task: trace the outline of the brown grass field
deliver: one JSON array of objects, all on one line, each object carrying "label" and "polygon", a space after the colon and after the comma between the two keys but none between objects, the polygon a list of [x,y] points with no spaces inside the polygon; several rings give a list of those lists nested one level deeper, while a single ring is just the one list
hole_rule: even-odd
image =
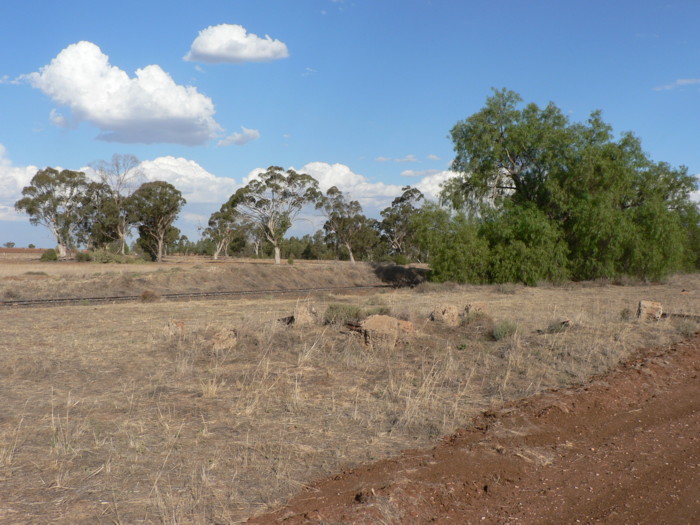
[{"label": "brown grass field", "polygon": [[[633,318],[639,299],[660,301],[670,313],[700,315],[700,275],[673,276],[664,284],[571,283],[561,286],[467,286],[422,284],[416,287],[349,294],[318,293],[308,297],[273,296],[228,300],[135,303],[15,309],[0,308],[0,523],[237,523],[280,504],[316,478],[365,462],[394,455],[403,449],[427,446],[463,425],[485,408],[551,388],[581,383],[591,376],[606,371],[637,348],[662,345],[688,337],[700,328],[694,319],[672,317],[655,322],[641,322]],[[215,290],[298,288],[309,286],[346,286],[380,282],[371,266],[333,263],[274,265],[235,261],[178,260],[162,265],[107,265],[4,260],[0,260],[0,300],[41,297],[119,295]],[[368,348],[341,324],[323,324],[324,313],[330,304],[383,312],[414,323],[415,330],[393,347]],[[463,306],[479,302],[484,312],[453,328],[427,319],[437,305]],[[311,326],[287,326],[277,320],[292,313],[299,300],[312,302],[320,316]],[[498,341],[490,334],[499,327],[511,328]],[[571,327],[558,329],[564,319],[571,320]],[[225,338],[235,329],[237,340]]]}]

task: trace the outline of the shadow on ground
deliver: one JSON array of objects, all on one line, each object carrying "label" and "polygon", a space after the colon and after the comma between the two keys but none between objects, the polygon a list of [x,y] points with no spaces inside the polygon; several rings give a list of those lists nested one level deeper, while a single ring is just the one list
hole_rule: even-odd
[{"label": "shadow on ground", "polygon": [[422,268],[410,267],[392,264],[377,264],[372,266],[375,275],[385,283],[398,287],[412,287],[426,281],[429,273],[428,269]]}]

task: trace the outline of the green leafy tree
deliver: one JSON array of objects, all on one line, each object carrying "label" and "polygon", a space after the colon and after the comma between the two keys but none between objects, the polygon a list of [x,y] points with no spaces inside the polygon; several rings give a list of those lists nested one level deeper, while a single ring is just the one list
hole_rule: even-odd
[{"label": "green leafy tree", "polygon": [[212,255],[214,260],[217,260],[221,254],[228,255],[231,244],[235,239],[239,239],[246,236],[246,230],[250,228],[250,224],[246,222],[236,208],[232,206],[227,202],[217,211],[212,214],[208,222],[208,226],[203,232],[204,238],[211,240],[214,246]]},{"label": "green leafy tree", "polygon": [[345,196],[337,187],[333,186],[327,190],[325,196],[321,197],[315,207],[323,211],[326,221],[323,227],[328,239],[335,244],[344,246],[348,253],[350,262],[355,265],[355,258],[353,252],[353,247],[366,225],[366,219],[362,213],[362,208],[359,202],[348,200]]},{"label": "green leafy tree", "polygon": [[428,258],[431,270],[430,279],[439,282],[449,281],[467,283],[482,283],[488,281],[489,259],[489,249],[488,242],[479,236],[479,227],[474,219],[469,219],[464,212],[452,213],[434,203],[426,203],[412,218],[415,243]]},{"label": "green leafy tree", "polygon": [[525,206],[509,205],[501,210],[491,212],[481,224],[482,237],[488,241],[490,250],[489,265],[490,281],[499,283],[508,282],[521,282],[528,285],[535,285],[540,281],[560,282],[568,277],[567,262],[568,249],[560,229],[541,211],[534,206]]},{"label": "green leafy tree", "polygon": [[291,169],[286,172],[280,167],[272,166],[235,193],[229,200],[227,204],[245,216],[264,236],[267,241],[272,245],[276,264],[281,264],[280,243],[293,223],[298,214],[306,205],[314,203],[319,197],[318,182],[312,177],[306,174],[300,174]]},{"label": "green leafy tree", "polygon": [[457,208],[474,208],[483,203],[498,204],[505,197],[512,197],[519,201],[540,202],[547,195],[546,183],[551,172],[559,168],[572,152],[570,147],[573,137],[567,119],[557,107],[551,103],[541,110],[534,102],[519,110],[518,105],[523,99],[516,93],[502,88],[488,98],[483,109],[453,127],[451,134],[456,154],[451,169],[461,174],[445,186],[442,198]]},{"label": "green leafy tree", "polygon": [[419,209],[418,204],[425,199],[423,195],[418,189],[409,186],[402,187],[402,195],[393,200],[391,206],[386,208],[380,212],[382,219],[380,226],[383,237],[387,242],[393,255],[400,255],[408,257],[415,254],[413,249],[412,238],[413,229],[412,224],[412,217]]},{"label": "green leafy tree", "polygon": [[102,160],[94,162],[91,166],[97,173],[102,184],[107,187],[109,191],[104,192],[102,196],[104,202],[101,207],[104,219],[109,221],[111,227],[100,232],[104,235],[109,235],[112,241],[116,241],[121,255],[125,254],[127,246],[127,237],[132,226],[127,201],[142,181],[143,175],[140,169],[140,162],[136,156],[129,154],[114,154],[110,162]]},{"label": "green leafy tree", "polygon": [[59,257],[66,258],[69,249],[74,247],[76,243],[76,235],[81,227],[87,209],[84,197],[88,182],[84,173],[68,170],[59,171],[49,167],[39,171],[32,179],[29,186],[22,189],[23,198],[15,203],[15,210],[29,215],[31,224],[44,226],[50,230],[56,240]]},{"label": "green leafy tree", "polygon": [[84,212],[80,226],[76,234],[78,241],[89,249],[103,249],[118,238],[118,215],[115,202],[112,198],[110,189],[106,184],[99,182],[88,182],[83,197]]},{"label": "green leafy tree", "polygon": [[[496,216],[518,221],[510,230],[499,220],[500,229],[515,236],[498,236],[493,229],[486,228],[494,262],[494,279],[500,280],[518,273],[507,257],[514,257],[523,264],[541,249],[536,245],[521,244],[522,225],[530,224],[555,243],[550,249],[559,256],[559,240],[564,239],[568,247],[567,268],[574,279],[609,278],[625,272],[645,279],[658,279],[687,265],[693,237],[691,192],[695,190],[695,182],[685,167],[673,168],[665,163],[655,163],[643,152],[640,140],[631,133],[624,133],[616,141],[610,126],[604,122],[599,111],[593,112],[587,122],[570,124],[559,109],[551,103],[542,110],[535,103],[521,107],[521,98],[505,88],[488,98],[484,108],[455,126],[452,131],[456,155],[452,167],[461,174],[443,187],[441,198],[457,209],[475,209],[488,217],[488,209],[497,210]],[[527,271],[516,276],[519,281],[534,282],[535,277]]]},{"label": "green leafy tree", "polygon": [[128,200],[129,217],[133,224],[137,224],[140,237],[137,244],[156,261],[161,262],[167,245],[176,241],[179,236],[179,230],[175,235],[172,225],[186,202],[180,191],[170,184],[163,181],[157,181],[142,184],[134,194]]}]

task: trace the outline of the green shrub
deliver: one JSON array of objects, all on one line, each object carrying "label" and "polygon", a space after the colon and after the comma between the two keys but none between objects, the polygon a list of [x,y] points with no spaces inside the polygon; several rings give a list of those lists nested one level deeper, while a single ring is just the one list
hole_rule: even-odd
[{"label": "green shrub", "polygon": [[506,206],[503,210],[491,213],[483,223],[483,235],[488,239],[491,246],[490,267],[491,280],[496,283],[517,282],[532,286],[541,281],[560,282],[568,277],[567,266],[568,247],[564,241],[562,232],[554,221],[550,220],[543,212],[533,207],[517,206]]},{"label": "green shrub", "polygon": [[391,311],[390,307],[382,305],[383,306],[376,306],[365,310],[365,318],[373,315],[390,315]]},{"label": "green shrub", "polygon": [[41,255],[40,260],[43,262],[57,261],[58,259],[58,254],[55,249],[50,249],[48,250],[47,250]]},{"label": "green shrub", "polygon": [[324,324],[344,324],[348,322],[359,322],[367,317],[367,312],[358,306],[349,304],[337,303],[333,303],[328,306],[324,315]]},{"label": "green shrub", "polygon": [[87,252],[80,252],[76,253],[75,258],[76,262],[90,262],[92,261],[92,257],[91,253]]},{"label": "green shrub", "polygon": [[515,334],[517,330],[517,326],[514,322],[507,320],[497,322],[494,326],[492,334],[494,340],[499,341],[507,337],[511,336]]}]

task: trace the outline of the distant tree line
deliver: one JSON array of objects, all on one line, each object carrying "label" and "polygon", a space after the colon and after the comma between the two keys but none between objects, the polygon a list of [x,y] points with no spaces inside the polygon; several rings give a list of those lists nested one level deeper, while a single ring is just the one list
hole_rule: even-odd
[{"label": "distant tree line", "polygon": [[[650,161],[634,134],[626,133],[616,140],[599,112],[593,112],[586,123],[572,123],[553,103],[541,108],[534,104],[523,105],[518,94],[504,89],[494,92],[480,111],[453,126],[451,133],[456,155],[452,167],[457,176],[444,183],[439,202],[428,202],[420,191],[408,185],[376,219],[365,216],[360,203],[334,186],[323,193],[314,177],[272,166],[237,191],[211,216],[198,241],[191,241],[172,225],[186,201],[178,190],[165,181],[140,183],[139,161],[131,155],[115,155],[111,161],[93,164],[100,181],[89,181],[84,173],[47,168],[38,172],[14,207],[53,232],[61,258],[77,247],[126,253],[129,234],[134,228],[139,236],[132,247],[159,262],[165,253],[202,254],[217,258],[233,256],[273,257],[278,265],[282,259],[329,259],[430,263],[432,280],[480,283],[579,280],[628,276],[657,281],[672,272],[700,269],[700,210],[690,197],[697,184],[686,168]],[[286,235],[303,210],[314,210],[326,219],[320,230],[302,237]]]}]

